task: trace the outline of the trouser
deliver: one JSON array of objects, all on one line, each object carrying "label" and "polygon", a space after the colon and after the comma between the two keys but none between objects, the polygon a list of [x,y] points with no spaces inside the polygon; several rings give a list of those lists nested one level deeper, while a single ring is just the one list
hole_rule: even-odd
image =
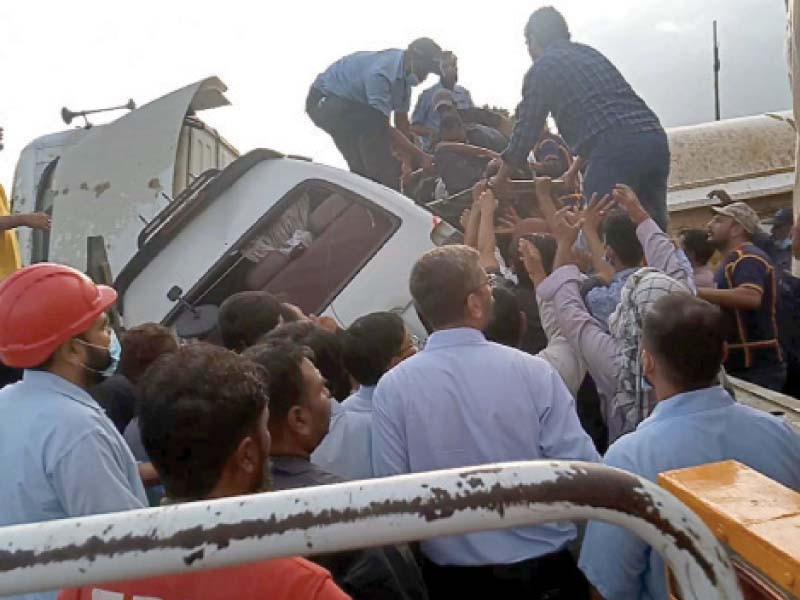
[{"label": "trouser", "polygon": [[595,193],[600,197],[611,192],[616,184],[627,184],[635,191],[645,209],[665,232],[668,218],[666,201],[667,183],[670,167],[670,154],[667,137],[663,130],[639,132],[633,132],[622,130],[612,130],[600,134],[594,143],[588,157],[588,164],[584,180],[584,193],[588,199]]},{"label": "trouser", "polygon": [[773,391],[782,392],[787,373],[785,363],[777,362],[776,363],[767,365],[750,367],[750,368],[737,371],[727,370],[728,374]]},{"label": "trouser", "polygon": [[387,117],[373,107],[335,96],[326,96],[318,89],[312,86],[309,92],[306,103],[306,111],[314,124],[329,134],[332,138],[337,148],[345,159],[351,171],[396,190],[400,188],[401,164],[392,154],[391,134]]},{"label": "trouser", "polygon": [[440,566],[423,556],[423,573],[431,600],[458,598],[491,598],[537,600],[583,600],[588,598],[588,584],[583,574],[578,568],[572,555],[566,549],[553,553],[509,565],[463,566]]}]

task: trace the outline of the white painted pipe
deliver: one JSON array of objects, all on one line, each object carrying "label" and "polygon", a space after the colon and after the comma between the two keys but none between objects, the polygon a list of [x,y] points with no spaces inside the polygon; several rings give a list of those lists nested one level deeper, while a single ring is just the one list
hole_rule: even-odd
[{"label": "white painted pipe", "polygon": [[701,520],[677,499],[653,483],[624,471],[589,463],[562,461],[536,461],[490,465],[182,504],[166,507],[0,528],[0,595],[28,592],[210,568],[281,557],[313,554],[557,521],[594,519],[626,527],[659,551],[673,571],[685,600],[738,600],[742,598],[727,554]]}]

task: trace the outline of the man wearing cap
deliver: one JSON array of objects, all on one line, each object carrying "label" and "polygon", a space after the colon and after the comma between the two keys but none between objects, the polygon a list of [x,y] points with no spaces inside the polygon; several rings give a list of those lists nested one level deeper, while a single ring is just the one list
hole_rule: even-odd
[{"label": "man wearing cap", "polygon": [[[347,162],[351,171],[395,189],[399,189],[400,164],[393,154],[392,146],[427,169],[432,168],[432,159],[408,140],[411,133],[408,116],[412,88],[422,82],[430,73],[439,71],[442,49],[430,38],[421,38],[412,42],[407,49],[390,49],[374,52],[358,52],[344,57],[334,63],[318,76],[312,85],[306,101],[306,110],[313,123],[329,134]],[[389,122],[394,112],[394,128]]]},{"label": "man wearing cap", "polygon": [[[457,57],[451,51],[444,51],[442,57],[439,82],[423,91],[420,95],[412,115],[411,126],[412,131],[421,137],[423,147],[427,152],[432,150],[432,138],[439,129],[440,115],[439,109],[443,102],[456,109],[466,109],[473,108],[474,104],[469,91],[462,86],[457,84],[458,74]],[[444,89],[449,93],[446,97],[436,93]]]},{"label": "man wearing cap", "polygon": [[[0,390],[0,503],[0,526],[4,526],[142,508],[148,505],[134,458],[120,434],[86,390],[98,382],[113,365],[110,349],[113,335],[106,312],[118,296],[112,288],[96,285],[82,273],[62,265],[41,263],[21,269],[0,283],[0,360],[9,366],[25,369],[22,381]],[[19,598],[52,599],[56,592],[26,595]]]},{"label": "man wearing cap", "polygon": [[732,375],[773,390],[780,391],[786,378],[786,368],[777,336],[776,311],[777,280],[774,265],[767,254],[752,243],[753,236],[759,231],[759,217],[745,202],[736,202],[726,206],[713,208],[715,215],[708,224],[709,240],[725,257],[715,273],[715,288],[698,288],[698,296],[723,308],[728,322],[728,356],[723,366]]},{"label": "man wearing cap", "polygon": [[773,258],[776,266],[779,270],[779,273],[784,272],[791,273],[792,245],[792,231],[793,221],[792,210],[789,208],[782,208],[777,210],[770,221],[772,225],[771,232],[771,238],[773,243],[774,253]]}]

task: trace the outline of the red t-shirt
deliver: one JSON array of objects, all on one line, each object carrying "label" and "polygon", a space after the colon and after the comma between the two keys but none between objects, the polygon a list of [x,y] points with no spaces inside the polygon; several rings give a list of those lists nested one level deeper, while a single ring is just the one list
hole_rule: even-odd
[{"label": "red t-shirt", "polygon": [[77,589],[61,591],[58,600],[179,600],[298,600],[306,599],[321,600],[350,600],[348,596],[334,583],[328,571],[302,558],[286,558],[230,567],[116,583],[92,585]]}]

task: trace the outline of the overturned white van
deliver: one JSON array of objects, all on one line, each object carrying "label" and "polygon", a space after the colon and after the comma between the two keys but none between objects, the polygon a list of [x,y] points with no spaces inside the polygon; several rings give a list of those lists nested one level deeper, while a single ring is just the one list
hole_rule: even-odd
[{"label": "overturned white van", "polygon": [[126,327],[149,321],[176,324],[191,335],[202,330],[218,305],[228,296],[240,290],[265,290],[300,307],[304,312],[330,315],[344,326],[367,312],[390,309],[401,314],[418,335],[423,333],[414,313],[407,282],[414,259],[454,233],[450,226],[399,193],[348,172],[261,148],[242,155],[197,117],[196,112],[226,104],[224,83],[211,77],[160,98],[108,124],[40,138],[24,149],[17,167],[12,198],[14,212],[47,211],[53,216],[51,232],[22,232],[21,243],[26,263],[48,260],[68,264],[112,282],[120,294],[119,310]]}]

